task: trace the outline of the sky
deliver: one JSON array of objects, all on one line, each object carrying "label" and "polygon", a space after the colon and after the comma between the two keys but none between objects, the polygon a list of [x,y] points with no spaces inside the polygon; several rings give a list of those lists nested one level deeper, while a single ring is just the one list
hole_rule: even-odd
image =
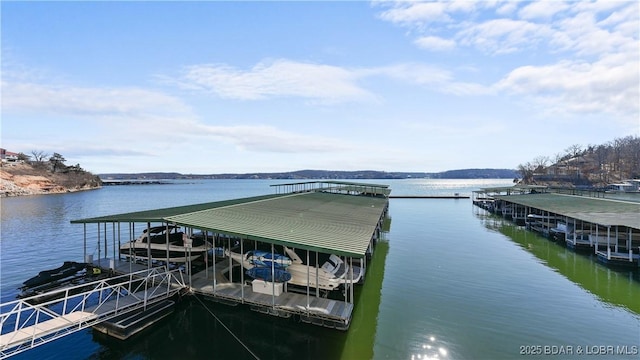
[{"label": "sky", "polygon": [[544,155],[552,159],[574,145],[600,145],[621,137],[640,135],[640,80],[639,1],[428,1],[326,1],[74,2],[43,2],[1,1],[1,147],[13,152],[61,154],[69,165],[79,164],[92,173],[176,172],[192,174],[279,172],[307,169],[433,172],[472,168],[515,168]]}]

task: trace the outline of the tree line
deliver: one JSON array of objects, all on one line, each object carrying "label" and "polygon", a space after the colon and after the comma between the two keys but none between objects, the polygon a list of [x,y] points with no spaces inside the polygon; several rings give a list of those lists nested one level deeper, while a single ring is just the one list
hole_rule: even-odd
[{"label": "tree line", "polygon": [[86,171],[78,164],[69,166],[65,164],[66,160],[63,155],[56,152],[52,155],[40,150],[33,150],[29,156],[21,152],[17,156],[18,160],[26,163],[36,168],[47,168],[53,173],[61,172],[60,173],[76,172],[80,173]]},{"label": "tree line", "polygon": [[521,177],[520,181],[526,184],[541,182],[550,182],[571,183],[575,185],[582,185],[603,186],[609,183],[620,181],[625,179],[640,178],[640,137],[632,135],[615,139],[604,144],[583,146],[578,144],[571,145],[562,152],[551,156],[538,156],[531,161],[518,165],[517,171]]}]

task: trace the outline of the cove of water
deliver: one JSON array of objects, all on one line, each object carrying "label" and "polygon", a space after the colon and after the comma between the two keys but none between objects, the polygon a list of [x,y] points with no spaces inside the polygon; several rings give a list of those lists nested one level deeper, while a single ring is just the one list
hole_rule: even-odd
[{"label": "cove of water", "polygon": [[[106,337],[88,329],[18,355],[14,359],[156,359],[183,358],[286,359],[509,359],[523,357],[581,359],[593,355],[600,359],[637,359],[640,342],[640,280],[637,271],[616,271],[599,264],[588,255],[578,254],[496,216],[474,207],[469,199],[390,199],[390,230],[379,244],[369,265],[366,282],[357,289],[354,317],[349,331],[341,332],[256,313],[243,306],[232,307],[196,299],[182,301],[174,313],[149,329],[124,342]],[[284,181],[258,180],[209,180],[205,181],[177,181],[168,185],[116,186],[79,193],[1,199],[0,256],[0,297],[3,303],[14,299],[22,282],[42,270],[58,267],[66,260],[83,261],[83,226],[69,223],[74,219],[274,193],[273,185]],[[393,195],[467,195],[483,187],[510,186],[511,180],[448,180],[409,179],[370,181],[390,185]]]}]

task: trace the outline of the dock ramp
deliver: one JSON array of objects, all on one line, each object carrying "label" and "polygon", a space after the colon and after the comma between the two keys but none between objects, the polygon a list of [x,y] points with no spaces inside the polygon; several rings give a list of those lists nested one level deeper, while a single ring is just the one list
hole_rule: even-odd
[{"label": "dock ramp", "polygon": [[163,267],[159,267],[64,288],[9,302],[0,305],[0,360],[57,339],[72,333],[95,325],[130,311],[145,308],[170,297],[183,290],[186,286],[182,272],[178,269],[170,271]]}]

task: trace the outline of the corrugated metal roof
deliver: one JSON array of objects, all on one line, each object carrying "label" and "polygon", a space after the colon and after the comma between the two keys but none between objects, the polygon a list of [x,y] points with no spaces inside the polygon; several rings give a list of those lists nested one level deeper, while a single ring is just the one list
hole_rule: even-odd
[{"label": "corrugated metal roof", "polygon": [[497,187],[493,187],[483,188],[480,190],[473,192],[480,193],[519,193],[517,192],[524,193],[528,193],[532,191],[532,190],[541,191],[548,189],[548,187],[544,185],[528,185],[523,185],[503,186]]},{"label": "corrugated metal roof", "polygon": [[636,229],[640,229],[640,203],[626,201],[550,193],[542,194],[508,195],[493,195],[494,198],[503,200],[517,204],[528,206],[561,215],[588,222],[605,226],[624,226]]},{"label": "corrugated metal roof", "polygon": [[115,222],[164,222],[166,217],[171,216],[214,208],[248,202],[278,197],[283,195],[271,194],[273,195],[267,195],[229,200],[182,206],[133,212],[111,215],[82,219],[72,220],[71,223],[92,223]]},{"label": "corrugated metal roof", "polygon": [[241,236],[245,238],[310,250],[331,253],[344,256],[363,257],[375,231],[378,222],[383,213],[388,199],[380,197],[359,196],[318,192],[306,192],[259,200],[166,217],[165,220],[184,226]]}]

